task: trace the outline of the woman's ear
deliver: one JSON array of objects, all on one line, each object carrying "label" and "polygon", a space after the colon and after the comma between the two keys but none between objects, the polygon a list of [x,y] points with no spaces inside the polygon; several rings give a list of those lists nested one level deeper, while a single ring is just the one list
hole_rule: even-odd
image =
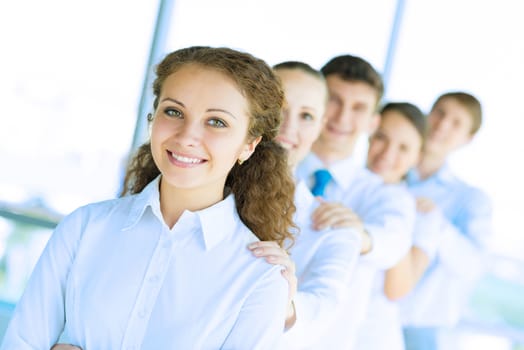
[{"label": "woman's ear", "polygon": [[258,136],[258,137],[249,142],[245,144],[244,148],[241,153],[239,157],[239,159],[243,162],[247,160],[252,155],[256,148],[256,147],[260,142],[262,138],[262,136]]}]

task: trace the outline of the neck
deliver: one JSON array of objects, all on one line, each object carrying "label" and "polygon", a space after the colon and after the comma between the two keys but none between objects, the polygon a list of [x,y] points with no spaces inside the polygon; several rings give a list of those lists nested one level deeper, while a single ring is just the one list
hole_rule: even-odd
[{"label": "neck", "polygon": [[314,154],[323,162],[325,166],[329,166],[334,163],[341,160],[349,158],[353,155],[354,144],[349,145],[343,149],[332,147],[325,143],[319,138],[313,145],[311,149]]},{"label": "neck", "polygon": [[223,199],[223,186],[220,190],[212,191],[208,188],[190,189],[183,189],[174,187],[165,181],[161,181],[160,186],[160,209],[165,222],[169,228],[172,228],[176,223],[185,210],[196,211],[209,207]]},{"label": "neck", "polygon": [[446,157],[433,153],[425,152],[422,157],[422,158],[417,167],[421,179],[425,179],[431,176],[437,172],[444,164],[446,160]]}]

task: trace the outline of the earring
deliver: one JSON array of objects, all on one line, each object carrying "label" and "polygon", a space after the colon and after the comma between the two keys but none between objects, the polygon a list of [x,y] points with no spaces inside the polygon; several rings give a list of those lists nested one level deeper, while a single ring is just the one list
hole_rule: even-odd
[{"label": "earring", "polygon": [[148,113],[147,115],[147,119],[150,123],[153,119],[153,115],[150,113]]},{"label": "earring", "polygon": [[237,163],[239,164],[237,165],[242,165],[244,161],[245,160],[239,159],[238,159]]}]

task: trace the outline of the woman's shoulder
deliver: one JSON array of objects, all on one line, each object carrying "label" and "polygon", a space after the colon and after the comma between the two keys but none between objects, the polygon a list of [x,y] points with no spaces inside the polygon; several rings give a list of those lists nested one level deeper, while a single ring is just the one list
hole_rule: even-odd
[{"label": "woman's shoulder", "polygon": [[94,215],[102,213],[106,213],[114,211],[116,209],[124,209],[127,207],[131,206],[136,196],[137,195],[131,195],[123,197],[109,199],[88,203],[81,206],[74,210],[70,215],[76,215],[80,214],[87,215]]},{"label": "woman's shoulder", "polygon": [[85,204],[75,209],[64,217],[59,224],[59,226],[69,225],[73,223],[87,224],[89,222],[95,221],[102,218],[106,218],[111,215],[116,213],[120,213],[124,215],[128,214],[133,204],[135,197],[135,195],[110,199]]}]

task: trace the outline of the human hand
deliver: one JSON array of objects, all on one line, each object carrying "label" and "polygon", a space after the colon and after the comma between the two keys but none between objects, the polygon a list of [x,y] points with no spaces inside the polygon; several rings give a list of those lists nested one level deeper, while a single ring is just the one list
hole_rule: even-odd
[{"label": "human hand", "polygon": [[281,265],[285,267],[281,272],[283,276],[287,281],[290,287],[289,300],[291,301],[295,296],[297,288],[297,278],[295,274],[296,269],[295,264],[291,259],[286,250],[282,248],[274,241],[260,241],[250,244],[248,247],[256,257],[263,258],[269,263],[275,265]]},{"label": "human hand", "polygon": [[56,344],[49,350],[82,350],[80,347],[69,344]]},{"label": "human hand", "polygon": [[329,227],[334,228],[353,228],[360,232],[364,232],[364,226],[359,216],[349,208],[338,202],[326,202],[320,198],[318,199],[321,203],[316,210],[312,213],[313,228],[317,230],[322,230]]},{"label": "human hand", "polygon": [[416,198],[416,203],[417,211],[419,211],[423,213],[427,213],[430,212],[436,208],[436,204],[429,198],[425,197],[420,197]]}]

